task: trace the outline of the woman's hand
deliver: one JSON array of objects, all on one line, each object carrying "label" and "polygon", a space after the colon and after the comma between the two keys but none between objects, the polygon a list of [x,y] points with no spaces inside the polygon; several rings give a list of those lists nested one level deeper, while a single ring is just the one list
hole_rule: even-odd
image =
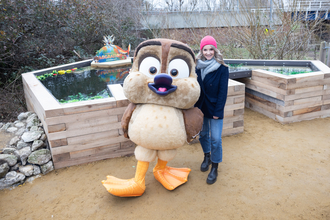
[{"label": "woman's hand", "polygon": [[213,116],[213,119],[219,119],[219,117],[215,116]]}]

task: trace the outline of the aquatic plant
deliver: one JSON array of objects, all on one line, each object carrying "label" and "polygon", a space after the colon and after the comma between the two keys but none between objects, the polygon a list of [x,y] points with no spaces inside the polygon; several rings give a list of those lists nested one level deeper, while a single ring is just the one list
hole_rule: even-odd
[{"label": "aquatic plant", "polygon": [[84,94],[80,92],[78,94],[74,95],[69,95],[66,100],[63,99],[57,100],[61,103],[70,103],[82,101],[92,100],[105,98],[110,97],[106,89],[105,89],[93,96],[93,94],[92,93],[88,94]]}]

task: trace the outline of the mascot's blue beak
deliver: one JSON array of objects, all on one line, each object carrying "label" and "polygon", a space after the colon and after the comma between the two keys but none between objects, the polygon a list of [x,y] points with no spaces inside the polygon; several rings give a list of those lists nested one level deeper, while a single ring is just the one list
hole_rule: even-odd
[{"label": "mascot's blue beak", "polygon": [[166,74],[158,74],[154,79],[154,83],[149,83],[148,86],[152,91],[159,95],[165,96],[173,92],[177,89],[177,86],[173,85],[172,84],[172,77]]}]

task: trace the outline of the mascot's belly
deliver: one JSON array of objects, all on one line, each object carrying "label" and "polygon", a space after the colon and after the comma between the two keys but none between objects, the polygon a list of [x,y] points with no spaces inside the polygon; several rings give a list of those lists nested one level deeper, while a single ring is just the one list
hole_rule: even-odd
[{"label": "mascot's belly", "polygon": [[145,148],[158,150],[162,150],[173,149],[180,147],[185,143],[186,139],[186,133],[184,123],[183,115],[181,110],[171,107],[157,105],[151,104],[139,104],[136,108],[133,113],[130,121],[128,130],[128,134],[131,140],[135,143]]}]

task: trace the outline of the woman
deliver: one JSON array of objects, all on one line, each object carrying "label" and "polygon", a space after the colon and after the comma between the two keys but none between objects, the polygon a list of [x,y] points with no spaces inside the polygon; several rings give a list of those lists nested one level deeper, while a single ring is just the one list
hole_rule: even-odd
[{"label": "woman", "polygon": [[229,75],[228,66],[224,63],[223,58],[220,52],[217,48],[217,41],[211,36],[205,36],[201,41],[199,54],[197,56],[196,72],[199,78],[197,78],[201,88],[201,92],[200,97],[195,106],[201,109],[204,115],[203,127],[199,138],[204,154],[204,159],[201,165],[201,171],[205,172],[209,170],[209,165],[212,164],[211,170],[207,178],[207,183],[212,184],[216,182],[218,174],[218,163],[222,162],[222,131],[223,125],[224,109],[227,97],[228,83]]}]

